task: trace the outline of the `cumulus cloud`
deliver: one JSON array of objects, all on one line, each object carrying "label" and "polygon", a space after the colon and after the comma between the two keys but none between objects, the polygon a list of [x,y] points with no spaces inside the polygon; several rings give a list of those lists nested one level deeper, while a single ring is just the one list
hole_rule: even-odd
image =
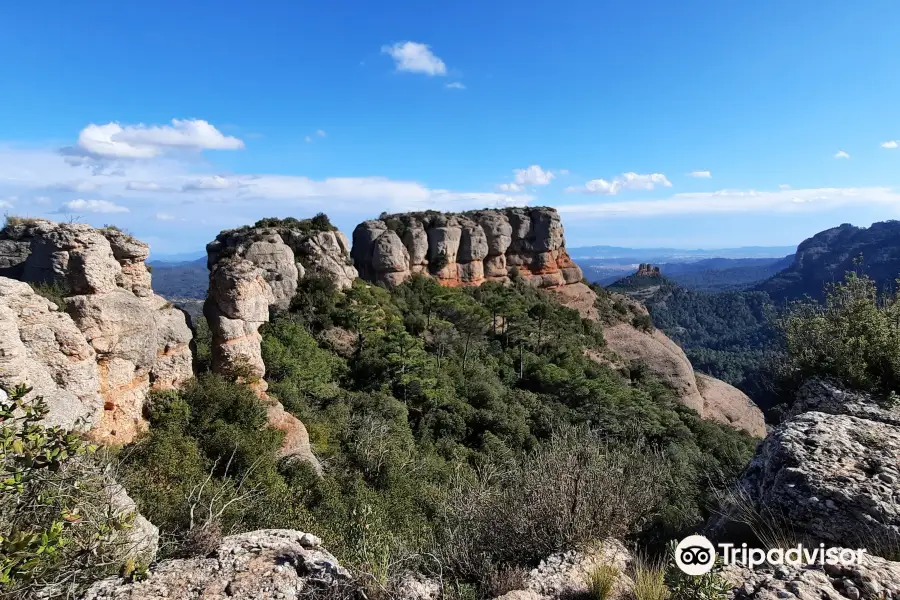
[{"label": "cumulus cloud", "polygon": [[457,81],[453,82],[451,82],[446,84],[445,88],[452,89],[465,90],[466,86],[462,83]]},{"label": "cumulus cloud", "polygon": [[429,45],[410,41],[406,41],[388,45],[382,46],[382,52],[390,55],[394,59],[396,70],[424,74],[430,76],[443,76],[447,74],[447,69],[445,63],[431,51]]},{"label": "cumulus cloud", "polygon": [[896,140],[891,140],[885,142],[881,144],[881,147],[885,149],[896,149],[900,143]]},{"label": "cumulus cloud", "polygon": [[127,207],[119,205],[109,201],[93,199],[88,200],[82,199],[78,199],[67,202],[54,212],[61,213],[83,212],[100,214],[113,213],[126,213],[131,211]]},{"label": "cumulus cloud", "polygon": [[544,170],[538,165],[532,165],[524,169],[518,169],[514,170],[515,176],[514,180],[516,184],[523,185],[548,185],[555,176],[553,172],[548,170]]},{"label": "cumulus cloud", "polygon": [[580,218],[643,217],[695,214],[748,213],[830,210],[842,206],[892,206],[900,209],[900,192],[888,187],[869,187],[865,188],[820,188],[768,191],[746,190],[724,190],[708,193],[680,193],[664,199],[566,205],[558,207],[559,212]]},{"label": "cumulus cloud", "polygon": [[113,122],[104,125],[90,124],[80,132],[76,146],[63,149],[63,153],[72,157],[71,162],[79,164],[78,156],[109,159],[145,159],[154,158],[174,150],[200,151],[205,150],[236,150],[244,147],[244,142],[236,137],[225,135],[205,120],[185,120],[173,119],[170,125],[123,125]]},{"label": "cumulus cloud", "polygon": [[569,186],[565,191],[570,193],[577,192],[606,195],[615,195],[624,190],[640,190],[647,191],[662,187],[672,187],[671,183],[663,173],[642,174],[627,172],[616,177],[611,180],[601,179],[590,180],[582,186]]},{"label": "cumulus cloud", "polygon": [[700,170],[696,171],[693,171],[686,174],[690,177],[705,179],[711,179],[711,172],[708,170]]},{"label": "cumulus cloud", "polygon": [[840,150],[832,156],[835,158],[838,159],[849,159],[850,155],[846,152],[842,150]]}]

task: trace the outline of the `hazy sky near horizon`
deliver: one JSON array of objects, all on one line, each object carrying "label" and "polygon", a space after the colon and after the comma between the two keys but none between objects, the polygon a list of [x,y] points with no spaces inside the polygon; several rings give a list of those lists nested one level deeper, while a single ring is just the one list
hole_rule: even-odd
[{"label": "hazy sky near horizon", "polygon": [[862,225],[900,217],[900,4],[890,0],[659,1],[458,2],[237,1],[73,2],[40,0],[0,5],[0,212],[123,226],[162,254],[198,250],[219,231],[270,216],[306,217],[323,210],[349,235],[356,223],[380,213],[422,209],[457,210],[526,204],[556,206],[562,214],[569,245],[712,247],[794,244],[820,230],[846,222]]}]

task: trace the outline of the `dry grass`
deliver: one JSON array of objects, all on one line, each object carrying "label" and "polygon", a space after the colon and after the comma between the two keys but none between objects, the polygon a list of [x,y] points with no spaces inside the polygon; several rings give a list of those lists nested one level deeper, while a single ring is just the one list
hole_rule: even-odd
[{"label": "dry grass", "polygon": [[619,569],[615,565],[607,564],[601,564],[590,571],[587,575],[587,581],[588,597],[592,600],[608,600],[617,580],[621,573]]},{"label": "dry grass", "polygon": [[665,583],[665,564],[660,560],[654,560],[643,554],[637,554],[632,567],[634,584],[633,595],[635,600],[665,600],[669,595],[669,591]]},{"label": "dry grass", "polygon": [[758,506],[743,487],[738,485],[718,494],[719,513],[731,522],[747,527],[754,537],[766,548],[788,548],[793,547],[800,543],[806,543],[810,541],[801,533],[797,531],[788,519],[765,506]]}]

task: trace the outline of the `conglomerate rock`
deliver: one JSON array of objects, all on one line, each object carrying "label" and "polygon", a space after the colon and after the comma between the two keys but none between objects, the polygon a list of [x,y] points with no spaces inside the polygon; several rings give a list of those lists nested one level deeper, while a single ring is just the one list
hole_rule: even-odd
[{"label": "conglomerate rock", "polygon": [[208,557],[162,561],[153,567],[146,579],[134,582],[126,582],[120,579],[107,579],[94,584],[83,597],[83,600],[148,600],[186,598],[201,598],[205,600],[223,600],[230,598],[265,600],[283,599],[288,600],[309,597],[317,591],[325,593],[349,584],[350,575],[327,550],[321,547],[321,541],[314,535],[292,530],[269,529],[250,532],[226,537],[216,551]]},{"label": "conglomerate rock", "polygon": [[97,229],[85,224],[57,223],[40,219],[30,219],[9,224],[0,233],[0,276],[45,288],[64,297],[64,306],[56,306],[35,295],[30,286],[5,280],[0,292],[0,304],[6,307],[4,322],[8,333],[0,343],[10,347],[5,365],[0,360],[0,388],[23,382],[34,387],[34,394],[44,395],[52,406],[48,421],[71,427],[80,416],[94,438],[105,443],[128,443],[144,425],[142,409],[149,390],[176,387],[192,376],[191,332],[184,314],[151,291],[150,274],[144,262],[149,254],[149,246],[112,227]]},{"label": "conglomerate rock", "polygon": [[720,536],[737,522],[747,520],[740,516],[747,512],[745,504],[768,520],[774,519],[786,524],[795,536],[831,544],[866,548],[870,554],[882,555],[895,553],[900,544],[900,407],[882,403],[867,394],[846,391],[828,382],[813,380],[804,385],[790,414],[794,415],[774,430],[760,445],[755,456],[741,477],[738,490],[743,502],[707,526],[711,535]]},{"label": "conglomerate rock", "polygon": [[415,273],[428,273],[445,286],[478,285],[486,281],[508,281],[514,270],[536,287],[556,287],[581,281],[582,272],[566,253],[562,223],[556,210],[551,208],[511,208],[507,209],[473,211],[457,214],[430,212],[389,215],[362,223],[354,229],[352,257],[361,277],[369,281],[382,283],[392,286],[403,282]]}]

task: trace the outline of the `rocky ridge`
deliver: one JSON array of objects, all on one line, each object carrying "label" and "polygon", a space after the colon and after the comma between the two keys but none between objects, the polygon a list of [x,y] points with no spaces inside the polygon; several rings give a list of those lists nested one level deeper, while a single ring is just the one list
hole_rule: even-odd
[{"label": "rocky ridge", "polygon": [[[9,223],[0,233],[0,328],[5,333],[0,340],[0,389],[8,390],[21,382],[33,387],[33,395],[43,395],[52,409],[47,421],[67,428],[81,423],[99,443],[126,444],[144,427],[142,408],[150,390],[176,387],[192,376],[191,332],[184,314],[150,289],[151,275],[144,262],[149,254],[149,246],[114,228],[97,229],[85,224],[66,224],[37,219]],[[62,307],[36,293],[29,284],[64,298]]]},{"label": "rocky ridge", "polygon": [[562,224],[557,210],[550,208],[510,208],[505,209],[472,211],[458,214],[430,212],[384,215],[380,219],[366,221],[357,226],[353,233],[353,259],[362,279],[391,286],[400,284],[415,273],[429,274],[446,286],[478,285],[486,281],[507,281],[515,271],[536,287],[551,288],[581,281],[582,271],[571,259],[566,251]]}]

